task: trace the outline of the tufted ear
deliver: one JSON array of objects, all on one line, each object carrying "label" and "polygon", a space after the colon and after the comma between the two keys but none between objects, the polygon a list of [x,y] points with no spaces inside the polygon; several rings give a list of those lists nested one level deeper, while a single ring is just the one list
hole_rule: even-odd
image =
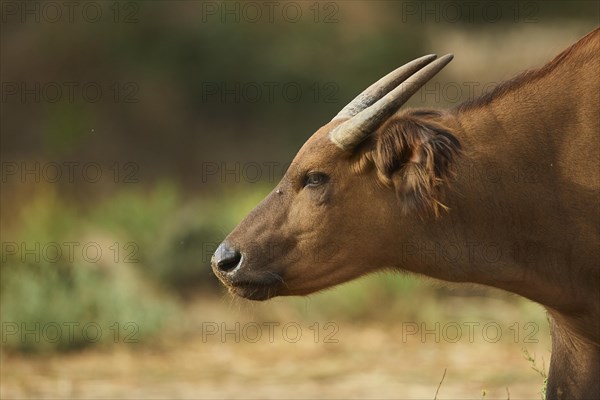
[{"label": "tufted ear", "polygon": [[448,128],[436,121],[437,112],[421,111],[415,111],[411,113],[391,118],[379,128],[375,135],[375,148],[373,159],[378,170],[393,186],[403,212],[408,213],[416,213],[423,218],[432,214],[436,217],[440,215],[440,209],[448,209],[442,202],[443,191],[448,184],[453,174],[452,169],[454,161],[461,151],[460,143]]}]

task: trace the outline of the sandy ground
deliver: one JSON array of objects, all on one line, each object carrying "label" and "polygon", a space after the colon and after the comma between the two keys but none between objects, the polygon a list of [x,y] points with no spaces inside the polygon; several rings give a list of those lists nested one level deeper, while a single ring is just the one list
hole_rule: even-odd
[{"label": "sandy ground", "polygon": [[[530,338],[526,338],[528,331],[519,325],[519,337],[515,338],[511,317],[498,320],[485,333],[482,322],[469,333],[469,326],[461,322],[441,323],[438,329],[434,322],[427,322],[428,333],[422,330],[418,323],[397,323],[369,321],[344,321],[325,325],[327,321],[292,320],[277,315],[272,321],[254,321],[255,316],[231,313],[226,320],[218,320],[221,310],[217,308],[211,311],[203,310],[203,324],[200,319],[171,339],[152,344],[121,344],[105,349],[93,349],[64,355],[30,356],[2,353],[0,394],[3,399],[31,398],[112,399],[159,399],[168,398],[191,399],[342,399],[353,398],[376,399],[434,399],[440,380],[446,371],[437,399],[540,399],[542,379],[531,367],[520,348],[525,347],[531,354],[535,353],[541,368],[543,357],[547,371],[550,344],[546,326]],[[498,326],[502,331],[502,338],[496,341]],[[457,324],[462,336],[457,340]],[[222,326],[230,331],[223,336]]]}]

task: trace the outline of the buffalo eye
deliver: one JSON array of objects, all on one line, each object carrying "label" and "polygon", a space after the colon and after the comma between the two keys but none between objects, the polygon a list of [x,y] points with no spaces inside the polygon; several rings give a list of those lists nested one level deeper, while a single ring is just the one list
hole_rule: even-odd
[{"label": "buffalo eye", "polygon": [[319,172],[311,172],[306,175],[304,182],[304,187],[315,187],[323,184],[327,182],[329,178],[326,174]]}]

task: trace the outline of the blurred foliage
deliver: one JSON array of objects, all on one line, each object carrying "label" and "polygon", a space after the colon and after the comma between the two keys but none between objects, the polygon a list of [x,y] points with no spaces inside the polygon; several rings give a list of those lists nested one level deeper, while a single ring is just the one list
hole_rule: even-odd
[{"label": "blurred foliage", "polygon": [[[560,25],[565,20],[592,26],[598,21],[598,2],[479,2],[476,9],[499,7],[504,17],[491,25],[477,13],[446,14],[440,21],[424,20],[424,11],[433,7],[436,14],[448,4],[464,8],[473,2],[296,2],[306,14],[298,23],[290,23],[277,13],[273,22],[230,21],[220,15],[203,15],[204,4],[241,6],[244,2],[93,2],[105,5],[105,21],[86,23],[78,13],[74,22],[26,22],[2,9],[0,70],[2,82],[0,154],[3,164],[0,218],[3,244],[98,243],[107,256],[90,264],[76,250],[74,259],[47,260],[2,251],[0,293],[2,322],[34,324],[95,321],[105,327],[115,323],[137,322],[141,339],[161,333],[189,297],[222,292],[209,267],[210,256],[220,241],[273,186],[274,179],[261,179],[254,184],[228,180],[218,175],[208,182],[202,178],[206,162],[231,167],[231,163],[274,162],[284,166],[307,137],[375,78],[396,67],[399,62],[431,52],[431,30],[438,32],[494,30],[501,39],[508,28],[526,24]],[[436,296],[451,298],[444,289],[426,288],[414,279],[376,275],[306,299],[285,299],[300,312],[308,300],[325,315],[356,319],[389,314],[440,316],[434,303]],[[5,178],[5,162],[29,168],[36,163],[96,163],[104,173],[99,183],[82,182],[80,167],[74,183],[66,180],[66,169],[60,182],[16,175]],[[96,344],[86,340],[32,341],[13,336],[3,346],[30,352],[74,349]],[[299,87],[303,94],[296,99],[286,98],[283,88],[287,83]],[[257,99],[238,97],[256,86],[261,92]],[[515,10],[528,13],[535,6],[534,21],[515,15]],[[119,23],[110,21],[112,7],[120,7]],[[323,17],[333,6],[335,20],[325,23]],[[92,98],[86,87],[100,88],[100,98]],[[126,180],[127,166],[135,166],[133,181]],[[135,10],[132,20],[126,22],[123,12]],[[62,93],[54,102],[52,93],[57,85]],[[111,335],[104,334],[101,344],[111,342]],[[275,181],[285,169],[279,166]],[[133,262],[125,261],[133,250]],[[315,5],[321,14],[312,15]]]},{"label": "blurred foliage", "polygon": [[[174,184],[162,183],[149,190],[137,188],[124,191],[89,208],[78,206],[61,196],[53,185],[43,185],[33,198],[23,205],[19,228],[3,232],[3,247],[0,288],[0,314],[3,323],[18,324],[20,333],[6,336],[3,347],[31,352],[74,349],[114,342],[110,326],[134,323],[140,329],[135,338],[141,341],[152,338],[172,322],[181,322],[182,301],[218,295],[225,292],[210,270],[210,257],[221,240],[235,225],[266,193],[266,188],[236,188],[218,197],[196,197],[185,199],[181,191]],[[314,318],[356,321],[372,318],[383,320],[440,320],[454,313],[452,299],[456,293],[423,282],[423,278],[396,274],[378,273],[307,298],[288,298],[275,300],[284,304],[287,313],[296,313],[301,319],[309,303]],[[77,335],[74,341],[67,338],[65,325],[61,341],[22,339],[21,330],[54,323],[63,324],[77,321],[82,327],[87,321],[99,324],[105,330],[101,341],[89,341]],[[461,304],[459,315],[487,319],[499,317],[482,314],[477,303],[470,308]],[[456,294],[489,295],[488,289],[470,289]],[[84,252],[82,248],[89,243],[100,249],[102,256],[96,259],[95,252]],[[6,243],[26,247],[16,251]],[[267,310],[264,318],[273,318],[271,311]],[[514,300],[521,308],[527,302]],[[511,295],[499,295],[510,302]],[[32,251],[37,244],[41,250]],[[526,315],[536,314],[528,309]]]},{"label": "blurred foliage", "polygon": [[[19,230],[3,233],[3,247],[0,288],[0,313],[3,323],[18,324],[19,328],[17,335],[7,335],[2,345],[27,351],[68,350],[94,344],[110,342],[115,338],[106,331],[115,323],[121,324],[134,323],[138,330],[135,335],[136,341],[143,340],[156,334],[177,313],[177,303],[174,298],[145,276],[145,272],[137,263],[137,253],[129,261],[124,254],[118,252],[124,243],[139,244],[132,239],[147,227],[133,217],[129,221],[132,229],[128,232],[110,232],[94,222],[94,216],[85,214],[71,205],[63,203],[52,186],[47,186],[28,204],[23,205],[23,220]],[[22,333],[37,326],[43,327],[49,324],[58,324],[64,330],[57,340],[35,340],[33,335],[23,338]],[[68,335],[68,324],[75,322],[80,325],[76,333],[88,322],[97,324],[105,331],[99,340],[88,340],[80,334]],[[159,213],[161,207],[152,204],[145,208],[151,213]]]},{"label": "blurred foliage", "polygon": [[[39,23],[7,14],[2,25],[2,82],[21,86],[3,102],[1,151],[4,159],[47,159],[92,160],[108,166],[115,162],[138,162],[142,179],[147,185],[166,177],[198,189],[196,174],[204,160],[248,160],[288,161],[304,139],[375,78],[396,67],[398,63],[432,51],[430,31],[495,30],[500,38],[508,28],[553,23],[557,20],[576,20],[592,26],[598,22],[597,1],[476,2],[466,1],[388,2],[294,2],[304,13],[297,23],[284,20],[281,2],[270,23],[265,9],[257,23],[242,17],[237,21],[223,10],[245,7],[243,2],[122,2],[119,24],[111,20],[116,2],[105,6],[104,17],[99,23],[87,23],[77,14],[74,22]],[[289,83],[302,90],[297,99],[286,97],[284,86]],[[34,88],[39,83],[40,100],[25,94],[25,102],[17,95]],[[63,92],[55,101],[53,84]],[[215,14],[207,12],[207,4],[218,7]],[[72,84],[73,96],[67,95]],[[260,95],[252,96],[256,87]]]},{"label": "blurred foliage", "polygon": [[[232,192],[227,202],[217,198],[183,201],[180,190],[172,184],[162,183],[151,189],[132,188],[87,208],[74,204],[59,194],[54,185],[40,185],[33,199],[22,205],[19,227],[3,231],[0,297],[2,322],[19,325],[19,334],[7,336],[3,346],[27,351],[66,350],[102,343],[83,339],[70,340],[65,333],[59,341],[21,339],[21,323],[28,329],[47,324],[91,321],[105,328],[116,322],[123,324],[132,322],[139,326],[138,340],[152,337],[171,321],[176,320],[181,300],[188,297],[220,292],[220,287],[210,268],[210,257],[223,236],[265,195],[264,190],[252,193]],[[114,338],[106,334],[102,339],[109,342]]]}]

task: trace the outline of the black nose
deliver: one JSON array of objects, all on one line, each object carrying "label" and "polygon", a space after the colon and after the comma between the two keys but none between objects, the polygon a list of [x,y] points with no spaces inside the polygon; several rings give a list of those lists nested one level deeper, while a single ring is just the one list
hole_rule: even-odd
[{"label": "black nose", "polygon": [[221,272],[227,272],[232,270],[237,267],[241,260],[241,256],[240,252],[232,248],[227,242],[222,242],[218,247],[213,256],[213,261]]}]

